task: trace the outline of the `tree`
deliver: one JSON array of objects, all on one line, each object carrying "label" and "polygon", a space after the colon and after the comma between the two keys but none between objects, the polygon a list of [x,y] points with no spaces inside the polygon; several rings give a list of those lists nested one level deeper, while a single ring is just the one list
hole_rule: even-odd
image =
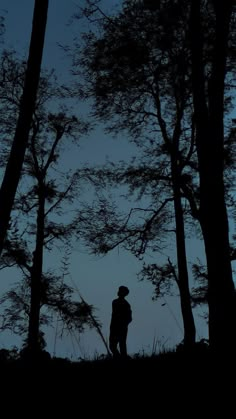
[{"label": "tree", "polygon": [[[162,1],[157,10],[144,4],[148,18],[143,26],[139,26],[141,18],[138,11],[143,10],[143,2],[124,1],[123,11],[115,18],[104,18],[102,25],[102,33],[111,37],[88,34],[88,45],[92,46],[90,52],[81,62],[88,69],[87,80],[90,87],[87,92],[89,96],[95,95],[94,115],[106,121],[109,115],[113,122],[109,127],[110,131],[125,129],[130,133],[130,127],[135,119],[132,135],[137,138],[140,134],[140,127],[145,125],[150,109],[150,102],[146,102],[146,108],[142,108],[147,96],[145,88],[136,93],[136,108],[129,93],[138,85],[143,87],[143,82],[149,69],[143,63],[151,62],[152,68],[158,68],[156,79],[150,77],[150,92],[158,78],[162,75],[163,86],[168,85],[169,80],[168,64],[172,63],[172,86],[178,85],[180,98],[182,92],[189,92],[182,98],[185,105],[183,119],[179,118],[183,110],[179,105],[175,120],[171,121],[173,126],[176,121],[175,154],[169,147],[169,156],[172,152],[172,177],[174,173],[173,190],[176,198],[175,209],[178,213],[178,194],[188,200],[192,214],[200,223],[206,250],[207,265],[212,274],[209,278],[209,286],[212,290],[209,294],[210,316],[209,333],[218,336],[217,342],[210,338],[212,348],[223,344],[222,334],[228,317],[229,334],[235,320],[234,305],[234,289],[231,270],[228,234],[228,223],[225,200],[228,187],[223,179],[226,166],[226,150],[225,133],[223,129],[223,105],[226,112],[228,99],[225,95],[224,82],[226,71],[234,78],[235,46],[233,28],[230,18],[233,14],[232,4],[228,2],[226,7],[217,7],[216,2],[198,2],[190,9],[190,2]],[[158,84],[160,101],[155,103],[158,110],[162,110],[159,126],[162,135],[169,134],[166,122],[170,125],[170,117],[176,93],[173,101],[169,100],[168,90],[162,90]],[[188,130],[192,126],[190,138],[193,150],[197,144],[198,161],[191,159],[186,166],[186,156],[183,152],[184,147],[181,136],[178,138],[178,131]],[[198,181],[196,172],[185,172],[188,165],[200,172],[200,187],[195,188]],[[226,50],[228,34],[230,37],[230,46],[226,68]],[[147,124],[146,134],[155,131],[154,125]],[[147,38],[147,33],[154,20],[156,24],[156,30],[149,33]],[[219,291],[225,274],[228,279],[223,284],[223,294]],[[223,254],[220,270],[215,264]],[[155,47],[151,56],[149,47],[152,42]],[[155,65],[159,61],[166,71],[162,73],[162,68]],[[168,117],[167,121],[163,117],[163,107]],[[132,18],[126,28],[129,12]],[[221,222],[218,236],[218,215]],[[125,106],[122,99],[127,91]],[[182,53],[176,54],[181,44]],[[112,37],[112,30],[116,35],[116,39]],[[193,96],[194,110],[192,106],[192,92]],[[134,113],[140,117],[133,118]],[[177,250],[182,247],[179,243]],[[184,119],[186,125],[181,124]],[[214,141],[216,135],[218,140]]]},{"label": "tree", "polygon": [[[93,116],[105,122],[109,132],[117,133],[122,130],[129,133],[131,140],[144,150],[138,166],[128,167],[122,173],[116,169],[117,182],[130,184],[131,188],[142,191],[138,194],[147,197],[147,190],[151,189],[152,202],[148,204],[146,210],[136,209],[128,215],[124,222],[117,225],[117,220],[109,222],[110,217],[102,214],[104,225],[104,234],[107,238],[106,244],[100,241],[99,249],[108,250],[126,240],[128,244],[139,241],[142,254],[148,242],[159,241],[160,225],[166,218],[164,212],[171,201],[173,202],[175,225],[179,286],[185,333],[185,343],[190,346],[195,340],[195,328],[190,299],[185,241],[184,213],[182,203],[187,186],[191,189],[194,183],[192,171],[196,165],[194,158],[194,134],[191,121],[192,115],[189,76],[189,48],[184,17],[181,13],[182,7],[165,1],[166,8],[152,10],[142,2],[126,1],[122,10],[118,16],[111,18],[103,18],[100,22],[102,35],[92,34],[85,35],[86,45],[78,61],[75,60],[74,72],[81,74],[81,67],[84,68],[85,87],[81,85],[78,90],[86,97],[94,98]],[[135,226],[129,227],[134,211],[137,219],[138,212],[143,214]],[[108,244],[111,239],[112,230],[116,239],[112,246]],[[94,235],[90,237],[90,242],[94,247],[95,230]],[[165,29],[168,21],[168,33]],[[198,211],[195,205],[195,217]],[[107,207],[107,215],[111,208]],[[171,37],[170,33],[176,35]]]},{"label": "tree", "polygon": [[196,141],[199,165],[200,185],[200,215],[206,253],[208,274],[209,331],[210,345],[216,350],[221,350],[226,341],[223,337],[227,336],[229,347],[235,350],[236,345],[235,320],[235,294],[230,257],[229,234],[228,220],[225,199],[224,170],[224,111],[226,67],[228,52],[228,42],[229,34],[232,29],[230,25],[233,12],[233,1],[228,1],[223,3],[214,1],[212,3],[215,18],[214,37],[210,78],[206,79],[207,68],[203,59],[204,53],[204,39],[207,29],[202,27],[201,1],[191,1],[191,8],[190,24],[191,34],[192,74],[192,81],[195,123],[196,129]]},{"label": "tree", "polygon": [[41,63],[42,59],[45,32],[47,19],[48,0],[35,0],[33,20],[31,37],[27,67],[25,75],[24,89],[22,95],[20,108],[14,138],[12,144],[11,150],[0,190],[0,254],[2,252],[7,231],[9,227],[10,216],[18,184],[20,177],[26,149],[34,110],[40,74]]},{"label": "tree", "polygon": [[[29,140],[20,182],[20,189],[17,194],[12,212],[13,216],[6,240],[1,262],[2,266],[16,265],[21,269],[25,283],[31,289],[24,298],[21,285],[17,294],[14,290],[7,294],[15,304],[14,308],[7,312],[11,319],[16,315],[16,319],[22,320],[18,313],[24,309],[24,313],[29,319],[27,344],[31,354],[37,354],[39,347],[40,323],[45,320],[40,314],[42,306],[47,306],[59,311],[63,319],[67,324],[78,325],[78,329],[82,330],[82,325],[92,323],[92,308],[83,301],[79,303],[73,302],[70,296],[72,291],[63,284],[57,283],[58,277],[44,271],[43,255],[45,250],[52,250],[54,241],[61,241],[64,248],[68,247],[75,228],[73,216],[67,211],[62,224],[63,206],[68,203],[72,206],[79,189],[79,180],[78,173],[70,169],[58,170],[57,166],[61,163],[63,149],[71,143],[78,145],[80,136],[88,131],[88,124],[74,116],[62,102],[62,91],[53,74],[44,72],[40,78],[37,97],[29,135]],[[19,105],[23,85],[24,65],[14,59],[14,55],[5,52],[2,57],[1,70],[4,75],[7,68],[11,68],[12,72],[7,73],[7,81],[0,92],[4,98],[4,105],[8,118],[1,126],[5,147],[3,158],[6,152],[14,125],[14,116]],[[53,102],[53,113],[48,109]]]},{"label": "tree", "polygon": [[[58,326],[58,332],[62,336],[65,332],[74,334],[83,333],[86,327],[95,327],[94,321],[99,328],[99,322],[94,314],[94,307],[81,300],[75,299],[74,294],[74,290],[64,282],[64,271],[60,276],[50,273],[44,274],[41,278],[41,287],[40,310],[39,328],[37,336],[37,348],[38,354],[47,344],[44,334],[43,327],[51,325],[56,322]],[[23,277],[23,279],[3,295],[0,300],[1,304],[4,309],[1,319],[2,322],[0,327],[2,331],[9,330],[14,333],[19,335],[24,338],[25,351],[29,353],[29,339],[28,337],[29,321],[31,313],[31,279],[29,275]],[[12,264],[17,262],[11,257]],[[22,270],[22,265],[18,265]]]}]

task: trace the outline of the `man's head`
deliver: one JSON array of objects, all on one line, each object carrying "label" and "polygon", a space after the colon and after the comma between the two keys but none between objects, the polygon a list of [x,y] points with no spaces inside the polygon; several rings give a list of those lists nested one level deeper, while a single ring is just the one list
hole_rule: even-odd
[{"label": "man's head", "polygon": [[129,293],[129,289],[125,286],[120,286],[118,292],[118,296],[123,297],[127,296]]}]

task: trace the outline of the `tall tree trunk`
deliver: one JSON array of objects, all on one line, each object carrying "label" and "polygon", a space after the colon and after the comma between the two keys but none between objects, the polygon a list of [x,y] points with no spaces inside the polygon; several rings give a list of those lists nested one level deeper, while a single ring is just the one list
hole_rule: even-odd
[{"label": "tall tree trunk", "polygon": [[178,285],[180,293],[180,299],[184,328],[184,343],[186,347],[192,347],[195,342],[196,336],[196,331],[194,319],[191,304],[191,299],[189,287],[189,279],[188,275],[186,251],[184,221],[182,204],[181,199],[180,184],[181,168],[178,160],[179,152],[179,143],[181,132],[182,108],[177,105],[177,117],[172,141],[171,162],[172,186],[173,190],[176,231],[176,244],[177,254],[178,276]]},{"label": "tall tree trunk", "polygon": [[6,168],[0,191],[0,256],[3,249],[4,243],[10,220],[10,216],[18,184],[20,177],[29,135],[35,104],[38,86],[40,74],[45,34],[47,18],[48,0],[35,0],[31,39],[23,92],[16,129],[8,162]]},{"label": "tall tree trunk", "polygon": [[39,204],[38,209],[37,224],[36,243],[33,260],[33,264],[31,274],[31,292],[30,315],[29,319],[28,340],[28,348],[32,356],[37,355],[40,348],[39,345],[39,334],[40,316],[41,294],[41,286],[43,267],[43,258],[44,236],[45,205],[45,197],[44,184],[42,183],[39,188]]},{"label": "tall tree trunk", "polygon": [[196,334],[195,324],[191,304],[191,300],[189,286],[189,280],[187,266],[187,264],[184,224],[182,204],[181,202],[180,191],[176,183],[173,188],[174,190],[174,207],[175,211],[176,233],[177,262],[178,266],[178,283],[180,294],[181,310],[183,319],[184,329],[184,343],[186,347],[192,347],[195,342]]},{"label": "tall tree trunk", "polygon": [[191,6],[191,14],[192,62],[193,95],[196,126],[196,137],[200,178],[200,220],[203,233],[208,271],[209,321],[209,338],[211,347],[215,350],[222,350],[226,343],[226,336],[229,347],[236,349],[236,334],[235,293],[232,275],[229,246],[228,220],[225,201],[223,173],[224,163],[223,159],[224,137],[224,90],[225,68],[227,52],[227,42],[230,18],[232,7],[231,1],[218,2],[215,8],[216,16],[216,27],[212,75],[209,83],[208,96],[206,96],[203,57],[203,46],[201,30],[201,23],[200,0],[193,0]]}]

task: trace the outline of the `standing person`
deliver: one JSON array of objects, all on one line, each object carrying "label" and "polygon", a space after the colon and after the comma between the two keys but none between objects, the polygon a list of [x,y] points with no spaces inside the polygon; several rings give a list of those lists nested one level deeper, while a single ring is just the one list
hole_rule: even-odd
[{"label": "standing person", "polygon": [[[126,342],[128,330],[128,326],[132,319],[132,313],[130,305],[125,298],[129,293],[129,289],[125,286],[120,286],[117,294],[119,298],[112,300],[112,314],[110,328],[110,332],[109,343],[110,349],[114,357],[120,357],[118,356],[127,357],[127,349]],[[119,351],[117,346],[119,345]]]}]

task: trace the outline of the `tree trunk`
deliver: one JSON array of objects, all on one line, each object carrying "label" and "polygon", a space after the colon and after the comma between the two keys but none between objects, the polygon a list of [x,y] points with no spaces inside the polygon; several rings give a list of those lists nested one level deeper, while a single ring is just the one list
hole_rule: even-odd
[{"label": "tree trunk", "polygon": [[182,204],[181,202],[180,194],[175,185],[174,198],[175,215],[176,225],[177,263],[178,265],[178,283],[180,294],[181,309],[182,313],[184,328],[184,343],[187,347],[191,347],[195,343],[196,333],[195,324],[193,315],[192,311],[190,294],[189,287],[189,282],[187,266],[184,225]]},{"label": "tree trunk", "polygon": [[180,189],[180,171],[178,159],[179,151],[179,140],[181,133],[181,128],[180,123],[182,115],[178,115],[177,118],[173,139],[171,157],[171,166],[172,182],[174,201],[174,205],[176,229],[176,244],[177,254],[178,276],[178,285],[180,293],[180,298],[184,329],[184,345],[187,347],[191,347],[194,345],[196,337],[196,331],[194,319],[191,304],[191,298],[189,288],[189,279],[188,275],[186,251],[184,221]]},{"label": "tree trunk", "polygon": [[40,73],[46,27],[48,4],[48,0],[35,0],[34,12],[30,46],[23,93],[19,113],[16,129],[8,162],[6,168],[0,191],[0,256],[3,249],[4,243],[10,220],[10,216],[18,184],[20,177],[29,135],[30,128],[35,105]]},{"label": "tree trunk", "polygon": [[39,190],[39,203],[38,210],[37,223],[36,244],[34,253],[32,270],[31,275],[31,294],[30,313],[28,335],[28,348],[31,356],[36,357],[40,350],[39,341],[40,312],[41,298],[41,286],[43,266],[43,258],[44,236],[45,203],[44,185],[42,184]]},{"label": "tree trunk", "polygon": [[228,342],[231,349],[236,349],[236,336],[235,293],[232,275],[229,246],[228,227],[228,221],[224,193],[223,167],[224,131],[224,91],[225,67],[227,51],[227,42],[231,10],[232,6],[230,1],[217,3],[216,12],[216,34],[212,67],[212,75],[209,83],[208,98],[206,94],[204,74],[203,53],[203,46],[201,34],[201,26],[200,1],[193,0],[191,13],[192,63],[193,95],[196,126],[196,140],[199,164],[200,184],[200,220],[203,233],[208,271],[209,321],[209,338],[212,349],[220,351]]}]

